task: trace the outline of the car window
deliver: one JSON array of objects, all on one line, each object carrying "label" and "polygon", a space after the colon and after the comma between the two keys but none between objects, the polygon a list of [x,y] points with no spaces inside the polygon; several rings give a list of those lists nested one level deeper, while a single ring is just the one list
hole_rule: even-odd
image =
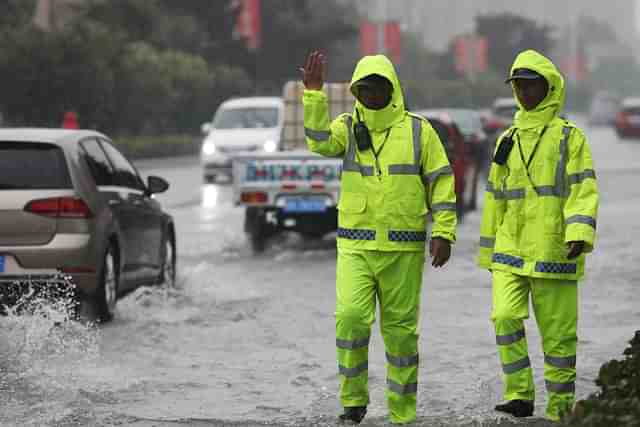
[{"label": "car window", "polygon": [[107,141],[102,140],[101,144],[105,151],[115,170],[115,185],[141,190],[146,190],[136,170],[124,156]]},{"label": "car window", "polygon": [[80,145],[82,147],[84,156],[88,164],[96,185],[103,186],[115,185],[115,175],[106,155],[98,143],[96,139],[91,138],[82,141]]},{"label": "car window", "polygon": [[272,128],[277,126],[278,122],[278,109],[271,107],[262,107],[258,108],[230,108],[218,110],[214,118],[213,127],[217,129],[252,128]]},{"label": "car window", "polygon": [[62,149],[56,145],[41,143],[23,143],[0,141],[0,186],[0,190],[5,189],[67,189],[72,187],[68,169]]}]

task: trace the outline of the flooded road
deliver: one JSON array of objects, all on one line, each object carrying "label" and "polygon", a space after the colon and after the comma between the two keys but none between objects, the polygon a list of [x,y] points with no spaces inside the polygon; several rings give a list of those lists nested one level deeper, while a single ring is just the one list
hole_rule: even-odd
[{"label": "flooded road", "polygon": [[[203,184],[197,158],[138,161],[142,175],[161,175],[172,184],[168,192],[158,197],[174,216],[177,230],[178,289],[141,288],[119,301],[114,321],[96,328],[59,320],[55,307],[44,307],[47,315],[0,317],[0,426],[249,426],[268,425],[295,426],[332,426],[340,409],[335,355],[334,310],[335,240],[304,241],[295,235],[277,236],[262,255],[253,256],[243,232],[243,209],[232,205],[230,186],[223,184]],[[500,367],[494,343],[495,339],[489,316],[491,305],[490,275],[474,266],[481,213],[473,211],[460,226],[451,262],[442,270],[426,267],[422,299],[421,365],[419,383],[417,425],[444,426],[541,426],[549,424],[538,417],[519,422],[496,414],[492,408],[501,398]],[[620,142],[610,128],[586,129],[593,152],[601,197],[596,250],[588,259],[586,279],[581,283],[577,395],[583,399],[596,390],[594,380],[602,363],[620,355],[640,323],[640,298],[635,285],[640,275],[639,248],[640,222],[640,141]],[[384,350],[377,323],[371,341],[369,367],[371,403],[363,426],[386,426]],[[525,322],[537,387],[536,414],[543,415],[545,402],[540,343],[533,318]]]}]

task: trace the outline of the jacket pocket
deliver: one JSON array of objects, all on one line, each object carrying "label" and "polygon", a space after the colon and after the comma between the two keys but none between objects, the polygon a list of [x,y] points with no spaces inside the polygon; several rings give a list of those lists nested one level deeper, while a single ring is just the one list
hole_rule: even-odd
[{"label": "jacket pocket", "polygon": [[349,214],[361,214],[365,212],[367,204],[366,196],[358,193],[348,192],[342,192],[340,195],[340,199],[338,204],[337,209],[341,212]]}]

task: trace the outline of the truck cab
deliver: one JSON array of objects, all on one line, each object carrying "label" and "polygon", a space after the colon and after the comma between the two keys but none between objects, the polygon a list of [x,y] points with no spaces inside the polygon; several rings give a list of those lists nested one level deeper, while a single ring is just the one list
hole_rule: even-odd
[{"label": "truck cab", "polygon": [[243,153],[272,153],[281,150],[281,141],[284,118],[284,103],[280,97],[248,97],[231,99],[222,103],[218,108],[211,122],[203,123],[202,128],[204,137],[201,149],[201,161],[203,168],[203,177],[205,182],[215,182],[220,178],[231,180],[232,168],[231,157],[236,154]]}]

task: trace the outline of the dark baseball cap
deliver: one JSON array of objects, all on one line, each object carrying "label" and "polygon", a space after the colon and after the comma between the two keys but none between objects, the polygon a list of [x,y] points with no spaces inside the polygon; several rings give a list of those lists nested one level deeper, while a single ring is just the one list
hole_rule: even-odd
[{"label": "dark baseball cap", "polygon": [[542,75],[530,69],[524,68],[519,68],[514,70],[512,74],[509,78],[505,80],[505,83],[508,83],[514,80],[519,79],[531,80],[538,79],[545,79]]}]

